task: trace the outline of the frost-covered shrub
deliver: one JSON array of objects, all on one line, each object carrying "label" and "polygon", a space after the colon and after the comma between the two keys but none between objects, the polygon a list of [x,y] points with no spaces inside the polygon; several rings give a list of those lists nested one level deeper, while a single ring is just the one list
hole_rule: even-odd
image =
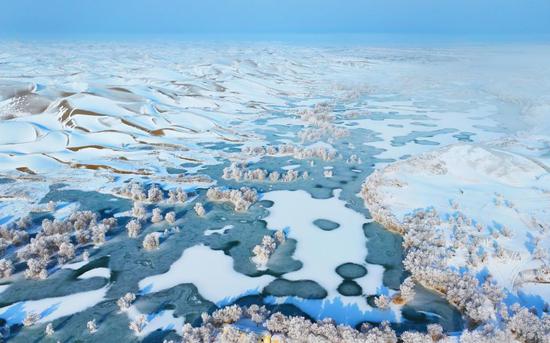
[{"label": "frost-covered shrub", "polygon": [[160,233],[156,232],[151,232],[153,233],[150,233],[145,236],[142,244],[144,249],[149,251],[153,250],[158,249],[158,248],[160,244]]},{"label": "frost-covered shrub", "polygon": [[132,238],[136,238],[140,233],[142,227],[140,221],[136,219],[132,219],[126,226],[127,232],[129,237]]},{"label": "frost-covered shrub", "polygon": [[349,164],[360,164],[362,163],[361,159],[358,155],[354,154],[353,154],[349,156],[349,158],[345,161]]},{"label": "frost-covered shrub", "polygon": [[117,304],[119,308],[121,311],[125,311],[129,309],[132,303],[136,298],[136,296],[134,293],[128,292],[122,297],[117,300]]},{"label": "frost-covered shrub", "polygon": [[407,302],[413,299],[415,295],[414,285],[415,286],[413,279],[411,278],[413,277],[407,277],[400,286],[400,297],[406,302]]},{"label": "frost-covered shrub", "polygon": [[148,323],[145,316],[144,315],[140,315],[133,321],[129,323],[129,328],[137,334],[141,333]]},{"label": "frost-covered shrub", "polygon": [[269,311],[267,310],[265,306],[259,306],[255,304],[254,304],[246,308],[245,309],[245,315],[257,324],[262,324],[260,323],[266,322],[265,321],[269,315]]},{"label": "frost-covered shrub", "polygon": [[380,309],[384,310],[389,309],[390,303],[390,299],[384,295],[380,295],[380,296],[374,298],[374,302],[376,306]]},{"label": "frost-covered shrub", "polygon": [[73,244],[69,242],[62,242],[59,247],[59,251],[58,254],[60,262],[61,263],[65,263],[65,262],[74,258],[75,254],[75,248]]},{"label": "frost-covered shrub", "polygon": [[132,212],[132,216],[140,220],[145,220],[146,216],[147,218],[147,213],[146,209],[143,204],[144,203],[138,202],[134,202],[133,205]]},{"label": "frost-covered shrub", "polygon": [[53,324],[52,323],[48,323],[45,329],[45,332],[46,336],[53,336],[55,333],[53,326]]},{"label": "frost-covered shrub", "polygon": [[174,224],[176,221],[176,215],[174,211],[170,211],[172,212],[168,212],[165,216],[165,220],[170,224]]},{"label": "frost-covered shrub", "polygon": [[201,217],[205,216],[206,212],[202,204],[203,203],[198,202],[194,205],[194,209],[196,213],[199,217]]},{"label": "frost-covered shrub", "polygon": [[13,265],[12,261],[4,258],[2,259],[0,259],[0,279],[3,278],[8,278],[12,275],[13,269]]},{"label": "frost-covered shrub", "polygon": [[93,227],[91,231],[92,231],[92,240],[95,246],[98,246],[104,244],[106,240],[106,230],[107,232],[105,225],[101,224],[98,225]]},{"label": "frost-covered shrub", "polygon": [[154,223],[158,223],[162,221],[163,219],[162,213],[161,209],[157,208],[154,208],[152,212],[153,214],[151,218],[151,222]]},{"label": "frost-covered shrub", "polygon": [[164,195],[162,191],[158,186],[158,185],[153,184],[148,191],[147,195],[147,199],[149,202],[156,203],[160,202],[164,199]]},{"label": "frost-covered shrub", "polygon": [[324,177],[329,178],[333,177],[333,170],[331,169],[325,169],[323,172]]},{"label": "frost-covered shrub", "polygon": [[284,243],[286,240],[286,236],[283,230],[277,230],[274,235],[276,243],[279,245]]},{"label": "frost-covered shrub", "polygon": [[252,251],[253,255],[252,260],[256,265],[258,269],[266,269],[269,259],[277,247],[277,242],[270,236],[265,235],[263,238],[261,244],[255,246]]},{"label": "frost-covered shrub", "polygon": [[26,316],[23,321],[23,325],[27,327],[32,326],[40,320],[40,315],[37,313],[33,312],[29,312]]},{"label": "frost-covered shrub", "polygon": [[31,219],[30,216],[26,216],[19,218],[19,219],[16,223],[17,228],[20,230],[24,230],[30,227],[31,223]]},{"label": "frost-covered shrub", "polygon": [[47,278],[48,274],[47,270],[46,268],[47,264],[44,260],[32,258],[31,258],[26,261],[27,263],[27,268],[24,273],[26,278],[31,279],[42,280]]},{"label": "frost-covered shrub", "polygon": [[86,326],[89,333],[92,334],[96,333],[98,329],[96,323],[95,319],[91,319],[93,320],[88,321]]},{"label": "frost-covered shrub", "polygon": [[280,173],[276,171],[274,171],[269,174],[269,180],[272,182],[278,182],[280,178]]}]

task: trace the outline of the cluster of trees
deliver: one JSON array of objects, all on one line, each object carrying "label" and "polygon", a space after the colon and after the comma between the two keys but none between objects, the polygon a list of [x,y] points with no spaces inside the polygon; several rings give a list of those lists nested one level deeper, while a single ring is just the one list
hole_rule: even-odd
[{"label": "cluster of trees", "polygon": [[242,181],[240,180],[250,181],[291,182],[298,180],[299,178],[308,179],[310,174],[306,171],[300,174],[298,171],[292,169],[282,173],[275,171],[270,172],[264,169],[259,168],[253,169],[249,169],[245,164],[233,162],[229,167],[224,168],[222,177],[227,180]]},{"label": "cluster of trees", "polygon": [[302,142],[311,141],[318,141],[325,138],[329,143],[337,139],[345,137],[349,135],[349,130],[342,127],[338,127],[333,124],[335,117],[333,114],[333,109],[331,105],[326,103],[318,103],[313,108],[300,111],[298,114],[302,120],[313,126],[304,129],[297,133]]},{"label": "cluster of trees", "polygon": [[[330,319],[314,321],[298,316],[289,316],[279,313],[272,313],[263,306],[253,305],[246,307],[232,305],[214,311],[211,315],[203,313],[201,326],[193,327],[189,324],[184,325],[182,334],[184,343],[215,342],[240,343],[264,341],[279,342],[285,342],[360,343],[449,343],[453,342],[468,343],[499,343],[503,342],[548,343],[550,335],[550,316],[546,315],[540,318],[526,309],[516,306],[505,327],[499,327],[490,324],[486,324],[472,331],[466,329],[459,337],[450,337],[445,334],[442,327],[437,324],[428,324],[426,332],[406,331],[398,335],[387,322],[383,322],[378,326],[374,326],[364,323],[358,330],[346,325],[339,325]],[[248,320],[252,321],[258,327],[253,330],[241,329],[250,325],[238,325]]]},{"label": "cluster of trees", "polygon": [[303,159],[318,158],[327,161],[334,160],[337,156],[336,150],[322,146],[314,146],[304,147],[288,143],[287,143],[276,146],[271,145],[266,147],[262,146],[252,147],[244,147],[241,151],[245,154],[253,156],[291,156],[297,159]]},{"label": "cluster of trees", "polygon": [[[167,195],[165,191],[155,184],[150,185],[148,189],[141,182],[133,181],[122,187],[115,189],[116,194],[133,200],[137,202],[159,203],[165,201],[172,204],[184,204],[188,199],[188,194],[180,187],[168,190]],[[209,178],[208,181],[212,181]]]},{"label": "cluster of trees", "polygon": [[[264,306],[252,305],[248,307],[241,307],[233,305],[214,311],[212,315],[202,314],[203,321],[201,326],[193,327],[189,324],[185,324],[183,330],[183,342],[189,343],[210,342],[238,342],[249,343],[261,341],[268,342],[306,342],[339,343],[344,342],[355,343],[397,343],[397,335],[386,322],[378,327],[373,327],[365,323],[360,330],[344,325],[338,325],[333,321],[329,319],[315,322],[305,318],[296,316],[287,316],[280,313],[271,313]],[[248,331],[238,328],[234,325],[242,320],[250,320],[258,326],[258,330]],[[444,337],[441,327],[434,327],[432,330],[437,338]],[[412,343],[417,341],[410,340],[405,342]],[[421,342],[437,342],[431,340]]]},{"label": "cluster of trees", "polygon": [[62,264],[75,257],[77,246],[92,243],[96,245],[103,244],[107,233],[117,225],[116,219],[112,217],[99,220],[96,214],[90,211],[76,211],[64,220],[54,220],[44,219],[35,236],[29,240],[29,235],[26,229],[30,228],[30,221],[26,219],[21,219],[10,228],[3,228],[2,232],[17,239],[11,239],[9,244],[22,245],[12,257],[0,259],[0,277],[8,277],[12,274],[14,258],[27,264],[25,277],[35,279],[45,279],[48,275],[48,267],[56,263]]},{"label": "cluster of trees", "polygon": [[247,187],[243,187],[239,189],[231,189],[219,187],[213,187],[208,189],[206,195],[209,200],[212,201],[230,202],[234,205],[235,211],[242,212],[247,211],[249,207],[257,201],[258,197],[257,191],[255,189]]}]

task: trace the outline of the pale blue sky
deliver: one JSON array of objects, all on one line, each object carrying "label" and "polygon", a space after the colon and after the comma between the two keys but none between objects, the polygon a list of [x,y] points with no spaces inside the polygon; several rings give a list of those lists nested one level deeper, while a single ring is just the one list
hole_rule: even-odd
[{"label": "pale blue sky", "polygon": [[374,33],[500,35],[518,34],[531,35],[550,35],[550,0],[236,0],[0,0],[0,35],[5,37],[42,36],[125,35],[131,34],[140,35],[225,33],[238,34],[326,33]]}]

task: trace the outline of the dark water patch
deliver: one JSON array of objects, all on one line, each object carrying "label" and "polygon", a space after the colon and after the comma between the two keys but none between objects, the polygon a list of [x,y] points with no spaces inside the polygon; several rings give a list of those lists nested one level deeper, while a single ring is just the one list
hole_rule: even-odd
[{"label": "dark water patch", "polygon": [[317,219],[313,221],[314,226],[315,225],[322,230],[327,231],[331,231],[336,229],[340,227],[340,224],[327,219]]},{"label": "dark water patch", "polygon": [[473,140],[474,139],[470,138],[477,134],[470,132],[461,132],[454,135],[453,136],[453,137],[462,142],[473,142]]},{"label": "dark water patch", "polygon": [[285,296],[294,296],[306,299],[323,299],[328,295],[327,291],[317,283],[311,280],[302,280],[292,281],[284,279],[276,279],[266,286],[263,291],[263,294],[280,297]]},{"label": "dark water patch", "polygon": [[431,145],[433,146],[440,145],[440,143],[434,141],[426,140],[425,140],[416,139],[412,141],[416,144],[423,145]]},{"label": "dark water patch", "polygon": [[132,203],[130,200],[113,196],[113,195],[101,193],[93,191],[83,191],[71,189],[64,190],[54,187],[52,187],[49,193],[41,199],[40,203],[48,203],[49,201],[60,202],[78,202],[80,205],[80,210],[88,210],[100,213],[103,216],[111,216],[116,213],[127,211],[132,208]]},{"label": "dark water patch", "polygon": [[338,286],[337,291],[344,296],[358,296],[362,294],[362,288],[355,281],[349,280],[345,280]]},{"label": "dark water patch", "polygon": [[393,146],[403,146],[410,142],[414,142],[418,144],[424,144],[433,144],[431,143],[425,143],[430,141],[424,141],[420,138],[431,138],[440,135],[452,133],[459,131],[457,129],[445,128],[446,129],[441,129],[429,131],[413,131],[406,135],[402,136],[397,136],[392,139],[391,144]]},{"label": "dark water patch", "polygon": [[135,305],[141,313],[155,313],[164,310],[174,310],[174,315],[178,317],[182,316],[185,317],[186,321],[195,325],[199,324],[201,312],[210,312],[218,308],[215,305],[215,304],[203,298],[200,294],[199,290],[193,284],[181,284],[166,290],[155,293],[139,296],[135,303]]},{"label": "dark water patch", "polygon": [[93,269],[104,267],[102,268],[109,268],[109,256],[103,256],[101,257],[93,260],[88,263],[75,271],[74,270],[73,279],[76,279],[81,275]]},{"label": "dark water patch", "polygon": [[185,174],[186,170],[181,168],[167,167],[166,170],[168,174]]},{"label": "dark water patch", "polygon": [[402,263],[403,258],[402,241],[402,237],[387,230],[376,222],[364,224],[363,229],[367,238],[367,246],[368,254],[366,260],[367,263],[382,265],[385,269],[383,276],[383,284],[390,288],[397,290],[402,282],[406,277]]},{"label": "dark water patch", "polygon": [[367,269],[363,266],[358,264],[352,263],[344,263],[336,268],[336,273],[345,279],[354,279],[362,277],[366,275],[367,275]]},{"label": "dark water patch", "polygon": [[438,294],[419,285],[418,284],[415,288],[416,294],[413,300],[406,304],[402,309],[402,316],[409,322],[413,322],[425,332],[427,324],[436,323],[441,325],[446,332],[455,332],[464,330],[464,322],[461,313]]}]

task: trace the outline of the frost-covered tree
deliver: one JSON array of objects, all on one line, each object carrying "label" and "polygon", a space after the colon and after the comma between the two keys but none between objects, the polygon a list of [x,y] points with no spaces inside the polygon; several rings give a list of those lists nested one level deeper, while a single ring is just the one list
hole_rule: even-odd
[{"label": "frost-covered tree", "polygon": [[27,327],[32,326],[40,320],[40,316],[38,313],[32,312],[28,312],[23,321],[23,325]]},{"label": "frost-covered tree", "polygon": [[174,224],[176,221],[176,215],[174,211],[170,211],[172,212],[168,212],[165,216],[165,220],[170,224]]},{"label": "frost-covered tree", "polygon": [[133,205],[132,212],[132,216],[140,220],[145,220],[147,216],[147,212],[142,202],[134,202]]},{"label": "frost-covered tree", "polygon": [[106,229],[105,225],[101,224],[94,226],[91,231],[92,231],[92,240],[95,246],[98,246],[104,244],[106,240]]},{"label": "frost-covered tree", "polygon": [[194,210],[199,217],[201,217],[205,216],[206,212],[202,204],[203,203],[197,202],[194,206]]},{"label": "frost-covered tree", "polygon": [[261,306],[254,304],[244,309],[245,315],[249,318],[255,323],[259,325],[263,323],[267,318],[269,316],[269,312],[266,308],[265,306]]},{"label": "frost-covered tree", "polygon": [[24,230],[30,227],[31,223],[32,223],[31,218],[31,217],[27,215],[28,216],[21,217],[16,223],[17,228],[20,230]]},{"label": "frost-covered tree", "polygon": [[119,308],[121,311],[125,311],[129,309],[131,305],[136,298],[136,295],[133,293],[129,292],[117,300],[117,304]]},{"label": "frost-covered tree", "polygon": [[0,259],[0,279],[3,278],[8,278],[12,275],[13,269],[13,264],[11,260],[3,258],[4,259]]},{"label": "frost-covered tree", "polygon": [[136,319],[129,323],[129,328],[137,334],[141,333],[148,323],[145,316],[143,315],[139,315]]},{"label": "frost-covered tree", "polygon": [[407,277],[400,286],[400,297],[406,302],[407,302],[413,299],[415,295],[415,291],[414,289],[415,285],[413,280],[412,277]]},{"label": "frost-covered tree", "polygon": [[152,212],[153,214],[151,220],[152,223],[158,223],[162,221],[163,219],[162,213],[161,209],[157,208],[154,208]]},{"label": "frost-covered tree", "polygon": [[278,182],[280,178],[280,173],[278,171],[274,171],[270,173],[269,174],[269,180],[272,182]]},{"label": "frost-covered tree", "polygon": [[24,273],[26,278],[31,279],[42,280],[47,278],[48,274],[46,267],[46,265],[47,265],[45,261],[40,259],[31,258],[27,260],[27,268]]},{"label": "frost-covered tree", "polygon": [[277,247],[277,242],[270,236],[265,235],[262,239],[261,244],[255,246],[252,251],[253,255],[252,260],[256,265],[258,269],[265,269],[270,257],[273,253]]},{"label": "frost-covered tree", "polygon": [[147,198],[148,202],[156,203],[160,202],[164,199],[164,195],[161,189],[155,184],[153,184],[148,191]]},{"label": "frost-covered tree", "polygon": [[60,262],[60,263],[64,263],[74,258],[75,256],[75,248],[73,244],[69,242],[62,242],[59,247],[59,251],[58,254]]},{"label": "frost-covered tree", "polygon": [[149,251],[158,249],[158,248],[160,244],[160,233],[156,232],[151,232],[153,233],[150,233],[145,236],[142,244],[144,249]]},{"label": "frost-covered tree", "polygon": [[89,333],[92,334],[96,333],[98,329],[97,326],[96,321],[97,320],[93,319],[89,321],[88,321],[86,326]]},{"label": "frost-covered tree", "polygon": [[126,226],[127,232],[128,232],[128,236],[131,238],[137,238],[140,233],[142,227],[140,221],[136,219],[132,219]]},{"label": "frost-covered tree", "polygon": [[52,323],[48,323],[45,329],[45,332],[46,336],[53,336],[55,333],[53,326],[53,324]]},{"label": "frost-covered tree", "polygon": [[390,303],[391,302],[389,298],[384,295],[380,295],[380,296],[374,298],[374,302],[376,306],[380,309],[384,310],[389,309]]},{"label": "frost-covered tree", "polygon": [[283,244],[286,240],[286,236],[283,230],[277,230],[274,235],[275,240],[277,244],[278,245]]}]

